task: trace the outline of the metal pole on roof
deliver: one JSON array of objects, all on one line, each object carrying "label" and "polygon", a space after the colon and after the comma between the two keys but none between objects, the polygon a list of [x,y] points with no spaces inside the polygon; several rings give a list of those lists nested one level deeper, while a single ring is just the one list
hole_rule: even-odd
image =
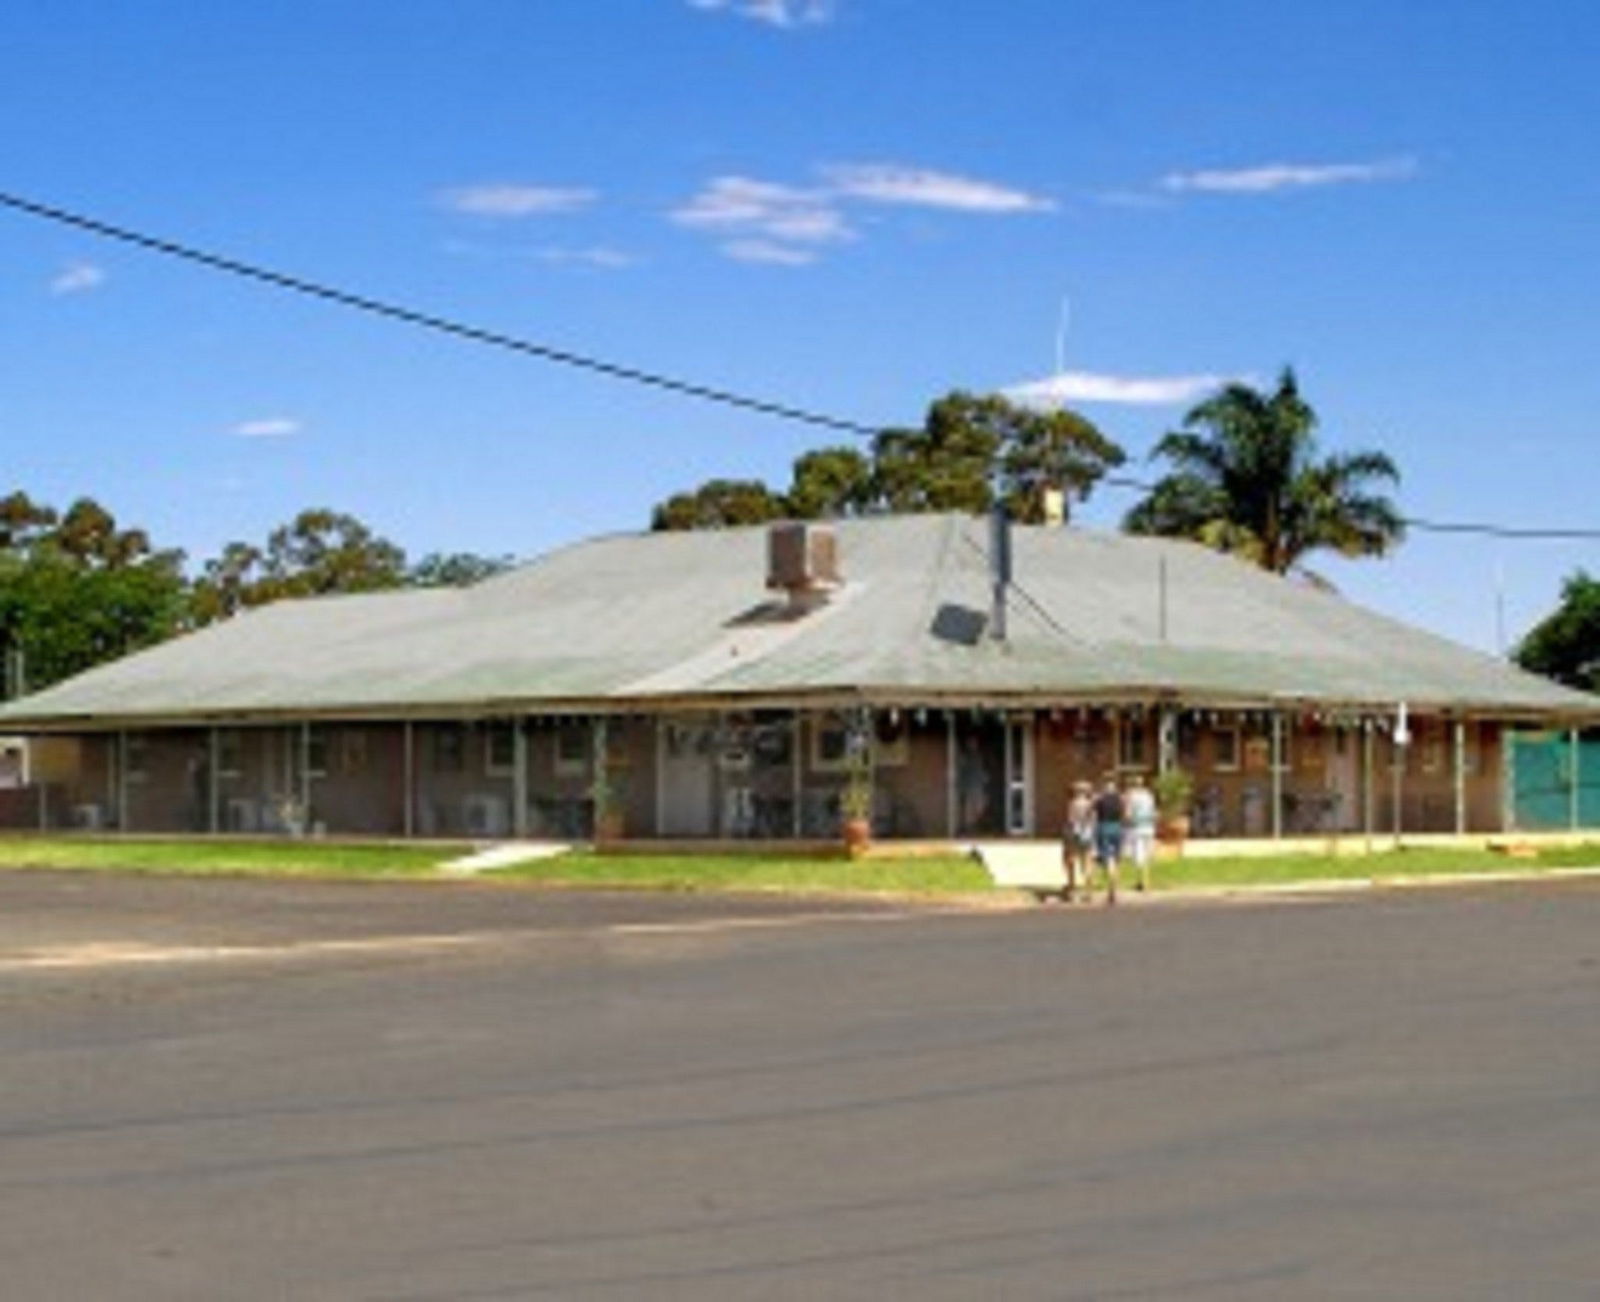
[{"label": "metal pole on roof", "polygon": [[1003,642],[1008,636],[1007,593],[1013,577],[1012,537],[1008,512],[1003,501],[997,501],[990,511],[990,576],[992,593],[990,635],[993,640]]},{"label": "metal pole on roof", "polygon": [[1168,581],[1167,558],[1164,552],[1159,556],[1159,641],[1164,645],[1168,640]]}]

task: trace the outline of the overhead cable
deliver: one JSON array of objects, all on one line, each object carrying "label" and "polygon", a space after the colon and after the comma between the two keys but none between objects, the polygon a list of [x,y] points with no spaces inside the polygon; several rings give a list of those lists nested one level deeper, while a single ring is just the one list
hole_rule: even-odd
[{"label": "overhead cable", "polygon": [[[884,432],[883,427],[779,401],[762,398],[616,362],[422,311],[220,254],[0,190],[0,206],[220,272],[425,329],[679,395],[861,437],[874,438]],[[1409,529],[1446,534],[1483,536],[1514,541],[1600,541],[1600,528],[1545,528],[1401,517]],[[1155,485],[1129,477],[1106,475],[1097,482],[1105,486],[1149,492]]]}]

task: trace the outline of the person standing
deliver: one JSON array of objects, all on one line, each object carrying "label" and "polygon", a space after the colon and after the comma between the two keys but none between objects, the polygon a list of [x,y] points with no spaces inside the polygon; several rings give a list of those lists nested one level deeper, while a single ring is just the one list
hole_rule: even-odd
[{"label": "person standing", "polygon": [[1089,874],[1094,837],[1095,818],[1091,787],[1088,782],[1077,781],[1073,785],[1067,808],[1063,836],[1063,861],[1066,883],[1064,898],[1068,901],[1074,899],[1080,880],[1087,892],[1090,886]]},{"label": "person standing", "polygon": [[1122,797],[1114,777],[1107,777],[1093,805],[1095,857],[1106,879],[1107,905],[1115,905],[1117,897],[1117,874],[1122,850],[1124,809]]},{"label": "person standing", "polygon": [[1129,780],[1123,801],[1125,822],[1125,844],[1130,859],[1137,873],[1137,889],[1143,893],[1149,888],[1149,868],[1153,854],[1156,825],[1156,800],[1142,774],[1136,774]]}]

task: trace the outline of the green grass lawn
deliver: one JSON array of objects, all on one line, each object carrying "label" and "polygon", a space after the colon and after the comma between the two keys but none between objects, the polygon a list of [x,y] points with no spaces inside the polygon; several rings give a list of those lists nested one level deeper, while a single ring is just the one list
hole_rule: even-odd
[{"label": "green grass lawn", "polygon": [[48,868],[190,875],[358,878],[428,877],[446,855],[437,847],[352,846],[314,842],[214,842],[52,838],[27,836],[0,838],[0,868]]},{"label": "green grass lawn", "polygon": [[[477,881],[596,888],[704,891],[870,892],[932,895],[992,890],[989,879],[976,861],[956,856],[861,859],[744,854],[681,856],[578,852],[481,874]],[[313,841],[254,842],[0,836],[0,867],[90,870],[185,875],[350,879],[424,879],[438,877],[441,863],[465,852],[465,848],[434,845],[354,845]],[[1385,880],[1510,871],[1535,874],[1567,867],[1600,867],[1600,842],[1576,847],[1543,849],[1535,859],[1517,859],[1487,851],[1419,847],[1364,856],[1289,855],[1159,861],[1153,871],[1154,889],[1267,886],[1329,880]]]},{"label": "green grass lawn", "polygon": [[1421,847],[1384,850],[1368,855],[1298,855],[1197,858],[1158,862],[1152,871],[1156,890],[1192,887],[1267,886],[1312,881],[1377,881],[1486,873],[1525,872],[1532,874],[1564,867],[1600,866],[1600,843],[1582,846],[1544,849],[1533,859],[1516,858],[1486,850]]},{"label": "green grass lawn", "polygon": [[977,861],[957,856],[926,857],[899,859],[790,858],[750,855],[664,856],[578,853],[515,866],[485,875],[491,878],[594,887],[628,887],[699,891],[884,892],[929,894],[991,890],[989,878]]}]

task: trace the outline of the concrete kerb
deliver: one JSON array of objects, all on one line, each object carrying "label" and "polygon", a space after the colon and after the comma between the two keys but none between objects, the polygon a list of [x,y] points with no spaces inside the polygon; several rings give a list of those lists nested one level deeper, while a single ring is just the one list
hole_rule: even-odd
[{"label": "concrete kerb", "polygon": [[[1158,886],[1147,893],[1125,888],[1119,892],[1119,906],[1124,903],[1140,906],[1185,905],[1309,900],[1378,892],[1458,888],[1476,886],[1523,885],[1600,879],[1600,866],[1459,873],[1441,873],[1378,877],[1313,879],[1286,883],[1228,884],[1166,888]],[[1026,908],[1030,898],[1037,904],[1045,901],[1023,889],[1000,892],[1015,897],[1017,909]]]}]

